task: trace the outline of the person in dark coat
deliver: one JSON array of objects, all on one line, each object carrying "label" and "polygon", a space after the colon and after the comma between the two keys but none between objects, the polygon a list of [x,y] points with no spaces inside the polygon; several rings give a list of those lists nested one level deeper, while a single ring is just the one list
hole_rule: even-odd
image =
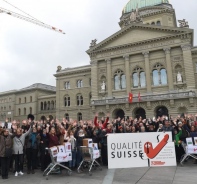
[{"label": "person in dark coat", "polygon": [[8,179],[8,175],[10,162],[10,158],[11,156],[6,155],[6,149],[10,149],[12,152],[12,138],[10,134],[9,136],[9,131],[10,130],[7,129],[3,130],[1,135],[0,136],[0,155],[1,167],[1,171],[2,179]]},{"label": "person in dark coat", "polygon": [[49,144],[49,141],[47,136],[46,129],[43,129],[43,131],[40,135],[40,153],[41,167],[41,171],[44,171],[50,162],[50,158],[47,150],[45,149],[48,148]]}]

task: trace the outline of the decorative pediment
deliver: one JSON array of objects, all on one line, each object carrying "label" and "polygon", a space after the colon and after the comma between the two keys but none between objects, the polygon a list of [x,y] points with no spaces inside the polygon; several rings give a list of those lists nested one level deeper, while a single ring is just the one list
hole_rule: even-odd
[{"label": "decorative pediment", "polygon": [[151,25],[141,24],[135,24],[135,23],[128,26],[126,28],[122,29],[106,39],[96,45],[88,50],[87,51],[88,54],[99,51],[112,49],[116,47],[125,47],[125,46],[140,42],[150,42],[156,40],[159,38],[163,39],[180,35],[180,36],[186,34],[193,34],[193,30],[191,29],[182,28],[178,28],[162,26]]}]

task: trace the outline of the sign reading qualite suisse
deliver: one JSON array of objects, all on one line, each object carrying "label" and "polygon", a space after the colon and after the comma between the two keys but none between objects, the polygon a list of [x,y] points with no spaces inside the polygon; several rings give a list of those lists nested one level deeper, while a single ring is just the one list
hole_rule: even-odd
[{"label": "sign reading qualite suisse", "polygon": [[152,133],[137,133],[115,134],[108,134],[108,169],[117,168],[121,168],[144,167],[148,167],[169,166],[176,166],[176,160],[174,142],[172,142],[172,135],[170,131],[165,133],[161,132],[156,132]]}]

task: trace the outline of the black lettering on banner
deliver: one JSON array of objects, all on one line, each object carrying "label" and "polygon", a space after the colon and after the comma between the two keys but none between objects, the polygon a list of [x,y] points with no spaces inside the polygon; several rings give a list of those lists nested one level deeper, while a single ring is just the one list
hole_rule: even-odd
[{"label": "black lettering on banner", "polygon": [[133,152],[134,156],[132,157],[137,157],[136,151]]},{"label": "black lettering on banner", "polygon": [[128,151],[128,156],[129,154],[128,158],[131,158],[132,154],[131,156],[131,151]]},{"label": "black lettering on banner", "polygon": [[114,152],[111,152],[112,157],[110,158],[115,158]]}]

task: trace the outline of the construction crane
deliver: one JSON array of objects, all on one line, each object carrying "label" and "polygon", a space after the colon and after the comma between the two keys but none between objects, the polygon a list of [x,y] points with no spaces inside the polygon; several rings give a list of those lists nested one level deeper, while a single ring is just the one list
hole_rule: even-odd
[{"label": "construction crane", "polygon": [[29,22],[31,22],[32,23],[46,28],[60,33],[65,34],[62,30],[52,26],[46,24],[36,19],[25,16],[22,15],[6,9],[0,7],[0,13],[5,13],[7,14],[26,21]]}]

